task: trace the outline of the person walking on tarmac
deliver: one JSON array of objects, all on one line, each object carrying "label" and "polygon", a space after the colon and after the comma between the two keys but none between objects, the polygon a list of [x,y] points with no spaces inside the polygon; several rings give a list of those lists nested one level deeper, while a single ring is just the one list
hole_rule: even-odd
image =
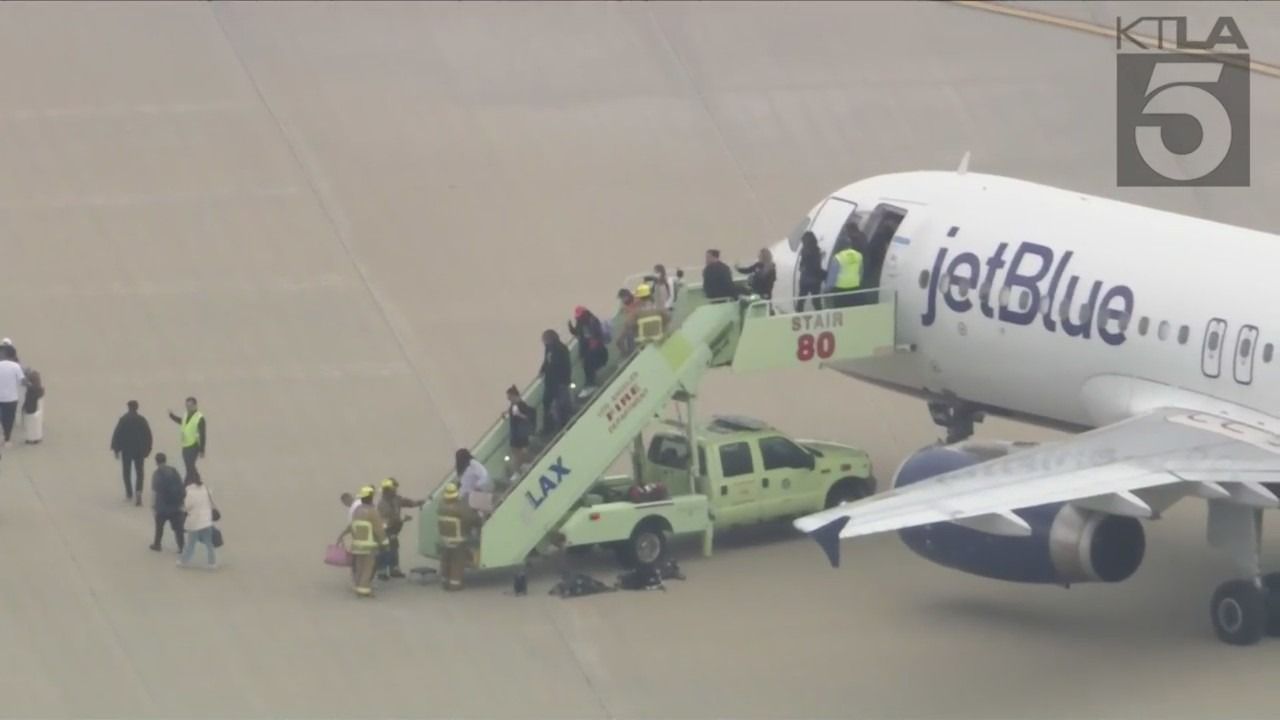
[{"label": "person walking on tarmac", "polygon": [[574,319],[568,325],[569,332],[578,339],[578,347],[583,366],[585,384],[590,388],[597,385],[597,372],[607,364],[608,360],[607,340],[601,320],[583,306],[577,306],[574,311]]},{"label": "person walking on tarmac", "polygon": [[184,528],[185,516],[184,511],[186,492],[182,479],[177,470],[166,463],[167,459],[165,453],[156,453],[156,467],[152,477],[153,506],[155,525],[153,542],[149,549],[159,552],[162,548],[161,544],[165,523],[169,524],[175,537],[178,550],[181,554],[184,548]]},{"label": "person walking on tarmac", "polygon": [[[860,290],[862,283],[863,253],[857,248],[865,246],[865,238],[857,228],[849,231],[850,244],[834,254],[829,264],[826,282],[824,288],[825,292],[844,293]],[[829,304],[835,308],[852,307],[861,304],[862,299],[860,295],[843,294],[829,298]]]},{"label": "person walking on tarmac", "polygon": [[196,398],[188,397],[185,402],[187,411],[185,418],[180,417],[170,410],[169,415],[170,419],[179,425],[181,430],[182,453],[185,469],[185,479],[198,474],[196,466],[197,458],[204,458],[207,446],[207,432],[205,418],[199,410]]},{"label": "person walking on tarmac", "polygon": [[385,478],[382,483],[382,491],[377,506],[388,540],[388,547],[384,554],[379,579],[385,581],[391,578],[405,578],[404,573],[400,570],[398,537],[405,523],[412,519],[402,514],[404,510],[410,508],[420,508],[425,504],[425,500],[412,500],[398,494],[398,481],[394,478]]},{"label": "person walking on tarmac", "polygon": [[540,373],[543,378],[543,396],[542,400],[543,424],[543,435],[550,437],[566,425],[570,418],[572,403],[569,386],[571,382],[572,364],[568,348],[560,339],[556,331],[548,329],[541,335],[544,346],[544,358]]},{"label": "person walking on tarmac", "polygon": [[[136,506],[142,506],[143,496],[145,462],[152,452],[153,436],[147,419],[138,412],[139,406],[138,401],[130,400],[127,404],[127,412],[120,417],[111,439],[111,448],[116,458],[121,459],[124,486],[126,493],[126,501],[135,500]],[[134,481],[131,485],[131,468],[135,476]]]},{"label": "person walking on tarmac", "polygon": [[464,572],[469,556],[467,540],[472,529],[477,526],[477,518],[474,511],[462,499],[458,486],[452,482],[445,486],[442,496],[442,502],[437,514],[440,564],[440,575],[443,588],[447,591],[457,591],[462,589]]},{"label": "person walking on tarmac", "polygon": [[378,511],[374,506],[375,487],[365,485],[359,492],[360,504],[352,515],[350,526],[353,582],[353,588],[358,596],[370,598],[373,594],[372,585],[379,552],[386,549],[389,545],[383,522]]}]

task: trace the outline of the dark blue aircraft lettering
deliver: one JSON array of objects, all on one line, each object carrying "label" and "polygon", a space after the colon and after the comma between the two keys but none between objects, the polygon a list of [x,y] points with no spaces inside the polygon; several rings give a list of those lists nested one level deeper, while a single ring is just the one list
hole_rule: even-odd
[{"label": "dark blue aircraft lettering", "polygon": [[[1060,329],[1066,336],[1090,339],[1094,330],[1105,343],[1115,346],[1125,342],[1126,317],[1132,317],[1135,301],[1132,289],[1124,285],[1105,286],[1101,280],[1090,283],[1066,271],[1075,253],[1067,251],[1057,258],[1053,249],[1036,243],[1021,242],[1006,261],[1009,243],[1001,243],[985,261],[972,252],[960,252],[948,258],[951,249],[944,247],[938,251],[933,264],[927,291],[927,308],[920,318],[924,326],[931,326],[937,320],[939,296],[952,313],[963,314],[971,312],[975,306],[973,294],[960,295],[960,286],[979,290],[977,305],[983,316],[1011,324],[1029,326],[1039,321],[1047,331],[1056,333]],[[1030,301],[1023,310],[1020,303],[992,304],[992,296],[998,297],[1004,288],[1019,288],[1030,296]],[[1067,310],[1074,305],[1084,305],[1080,317],[1072,318]],[[945,291],[940,291],[940,279],[944,274],[951,279]],[[995,288],[997,276],[1007,267],[999,286]],[[1041,291],[1046,281],[1048,291]],[[1056,301],[1058,312],[1053,312]]]},{"label": "dark blue aircraft lettering", "polygon": [[550,473],[556,477],[552,478],[545,474],[539,477],[537,490],[526,490],[525,495],[530,505],[536,510],[561,483],[563,478],[571,472],[563,463],[560,456],[556,460],[549,469]]}]

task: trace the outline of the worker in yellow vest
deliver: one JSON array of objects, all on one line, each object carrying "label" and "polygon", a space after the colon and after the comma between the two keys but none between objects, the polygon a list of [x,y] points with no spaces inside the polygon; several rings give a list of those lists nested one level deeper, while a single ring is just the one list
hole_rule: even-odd
[{"label": "worker in yellow vest", "polygon": [[[862,253],[851,247],[846,246],[834,254],[829,265],[824,291],[828,293],[847,293],[861,288],[863,259]],[[859,304],[859,295],[838,295],[829,299],[828,306],[833,307],[849,307]]]},{"label": "worker in yellow vest", "polygon": [[627,331],[634,333],[635,339],[639,343],[661,339],[664,332],[664,326],[667,315],[665,310],[657,305],[653,298],[652,285],[647,282],[637,286],[634,293],[635,303],[629,314],[632,324]]},{"label": "worker in yellow vest", "polygon": [[186,417],[180,417],[170,411],[169,416],[172,421],[179,424],[182,448],[182,454],[185,467],[185,477],[189,478],[198,474],[196,467],[197,458],[204,458],[207,442],[207,435],[206,424],[203,414],[199,411],[196,398],[189,396],[186,400]]},{"label": "worker in yellow vest", "polygon": [[455,483],[448,483],[442,492],[442,501],[437,513],[441,584],[447,592],[461,590],[463,586],[463,574],[470,555],[467,540],[470,532],[478,523],[478,518],[470,506],[461,500],[459,488]]},{"label": "worker in yellow vest", "polygon": [[352,514],[350,525],[353,584],[356,594],[362,597],[373,596],[372,583],[379,554],[387,549],[389,544],[382,518],[374,504],[375,487],[365,485],[358,493],[359,503]]}]

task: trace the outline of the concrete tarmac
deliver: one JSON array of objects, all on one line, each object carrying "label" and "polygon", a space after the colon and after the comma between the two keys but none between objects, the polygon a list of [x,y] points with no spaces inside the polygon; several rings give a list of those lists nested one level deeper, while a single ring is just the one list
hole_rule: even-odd
[{"label": "concrete tarmac", "polygon": [[[726,536],[713,559],[683,552],[688,581],[661,593],[621,593],[564,601],[548,597],[546,576],[521,600],[489,581],[456,596],[402,581],[364,602],[320,556],[346,519],[336,495],[391,474],[421,496],[501,410],[504,387],[529,380],[540,362],[539,331],[561,327],[576,303],[606,310],[621,279],[654,263],[695,266],[708,245],[740,260],[785,234],[825,193],[862,176],[952,165],[971,150],[971,167],[1278,232],[1280,80],[1254,78],[1251,189],[1164,190],[1115,188],[1114,42],[1099,36],[947,4],[4,3],[0,15],[0,328],[48,383],[45,444],[6,451],[0,463],[0,536],[6,561],[0,584],[0,716],[16,718],[393,717],[528,718],[872,718],[1263,717],[1275,714],[1270,678],[1280,644],[1228,649],[1212,638],[1207,598],[1231,568],[1204,545],[1204,507],[1188,503],[1149,527],[1148,561],[1119,586],[1024,587],[976,579],[930,565],[889,535],[848,543],[843,568],[831,570],[814,544],[783,529]],[[163,451],[177,455],[177,429],[164,414],[197,395],[209,420],[209,453],[201,466],[225,515],[220,571],[178,571],[172,551],[149,553],[150,511],[126,505],[108,436],[127,399],[139,399]],[[903,456],[937,437],[924,406],[825,372],[711,377],[703,409],[760,415],[794,434],[864,444],[886,481]],[[1280,61],[1280,17],[1231,4],[1258,60]],[[981,436],[1044,439],[1047,431],[989,420]],[[1057,2],[1042,9],[1110,25],[1106,9]]]}]

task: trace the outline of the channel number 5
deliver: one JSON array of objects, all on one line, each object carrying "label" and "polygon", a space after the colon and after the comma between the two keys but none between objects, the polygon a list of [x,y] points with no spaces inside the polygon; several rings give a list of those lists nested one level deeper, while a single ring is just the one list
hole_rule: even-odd
[{"label": "channel number 5", "polygon": [[1198,146],[1188,153],[1180,154],[1169,150],[1164,138],[1164,125],[1138,126],[1135,130],[1137,147],[1146,164],[1154,171],[1172,180],[1185,182],[1205,177],[1215,170],[1227,156],[1232,144],[1232,128],[1229,114],[1221,99],[1201,86],[1217,84],[1223,71],[1222,63],[1206,62],[1162,62],[1154,65],[1145,97],[1149,99],[1143,109],[1143,115],[1162,115],[1190,117],[1200,125],[1201,137]]}]

